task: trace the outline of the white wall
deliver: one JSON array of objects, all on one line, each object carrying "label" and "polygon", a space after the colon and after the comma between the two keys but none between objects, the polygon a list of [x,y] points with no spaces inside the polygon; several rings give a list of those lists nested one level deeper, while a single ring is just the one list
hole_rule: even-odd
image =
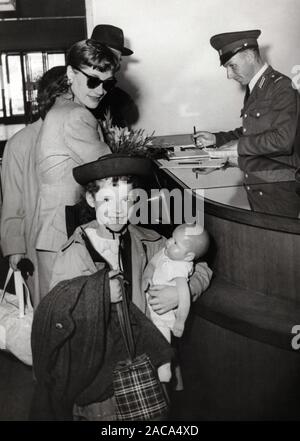
[{"label": "white wall", "polygon": [[121,86],[136,98],[141,115],[136,127],[145,128],[148,133],[155,129],[155,134],[190,133],[194,124],[199,129],[217,130],[234,128],[240,124],[239,115],[244,93],[237,82],[227,80],[225,69],[220,67],[217,53],[209,44],[210,37],[217,33],[257,28],[263,30],[259,42],[263,52],[273,67],[290,76],[292,67],[300,64],[300,0],[108,0],[86,0],[89,11],[88,30],[89,36],[94,25],[104,23],[116,25],[123,29],[129,46],[134,52],[133,56],[123,58],[123,73],[119,76]]}]

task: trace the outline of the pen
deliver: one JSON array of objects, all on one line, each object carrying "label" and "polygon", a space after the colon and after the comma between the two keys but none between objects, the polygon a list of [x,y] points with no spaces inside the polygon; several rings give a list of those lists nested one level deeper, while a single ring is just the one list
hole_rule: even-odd
[{"label": "pen", "polygon": [[196,128],[197,127],[193,126],[194,136],[194,141],[196,148],[197,146],[197,142],[195,137],[196,133]]},{"label": "pen", "polygon": [[176,164],[181,165],[200,165],[203,163],[200,161],[194,161],[190,162],[186,161],[184,162],[179,162]]}]

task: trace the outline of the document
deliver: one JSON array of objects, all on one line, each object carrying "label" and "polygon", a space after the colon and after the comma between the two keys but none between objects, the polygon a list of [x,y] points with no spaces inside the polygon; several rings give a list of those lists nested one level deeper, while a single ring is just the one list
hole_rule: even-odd
[{"label": "document", "polygon": [[216,159],[211,159],[200,159],[178,160],[174,161],[162,160],[159,161],[160,165],[160,168],[175,169],[190,169],[197,168],[198,170],[205,169],[218,169],[223,167],[227,162],[228,158]]},{"label": "document", "polygon": [[168,152],[168,156],[169,160],[186,159],[192,159],[209,158],[209,153],[205,151],[205,149],[196,148],[194,144],[190,144],[192,145],[178,146],[174,146],[174,152],[170,151]]}]

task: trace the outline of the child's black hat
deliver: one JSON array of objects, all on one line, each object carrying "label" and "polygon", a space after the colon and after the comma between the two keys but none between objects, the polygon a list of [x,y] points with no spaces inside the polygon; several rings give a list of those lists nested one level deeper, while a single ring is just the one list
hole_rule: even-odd
[{"label": "child's black hat", "polygon": [[151,175],[153,170],[152,161],[148,158],[144,157],[130,156],[126,154],[113,153],[101,157],[97,160],[89,163],[84,164],[73,169],[73,175],[75,179],[79,184],[84,185],[92,181],[117,176],[123,176],[130,175],[147,177]]}]

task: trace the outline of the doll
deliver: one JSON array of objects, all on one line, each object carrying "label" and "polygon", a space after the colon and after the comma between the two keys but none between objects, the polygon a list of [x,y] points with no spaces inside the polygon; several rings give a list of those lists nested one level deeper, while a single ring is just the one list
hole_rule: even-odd
[{"label": "doll", "polygon": [[[146,291],[154,285],[165,285],[174,286],[178,294],[178,307],[163,314],[157,314],[153,309],[151,305],[151,296],[146,292],[146,297],[150,312],[150,317],[153,322],[169,342],[171,341],[171,330],[175,337],[181,337],[183,333],[186,319],[188,315],[190,307],[190,293],[188,281],[193,272],[193,261],[204,255],[208,249],[209,243],[209,235],[199,224],[184,224],[179,226],[174,230],[171,238],[167,240],[165,247],[156,253],[150,261],[144,271],[142,284],[144,291]],[[171,379],[171,363],[166,363],[158,368],[158,374],[161,382],[169,382]]]},{"label": "doll", "polygon": [[[168,285],[176,287],[178,294],[178,306],[176,310],[172,310],[164,314],[158,315],[149,304],[151,319],[170,342],[171,336],[171,330],[176,337],[181,337],[184,330],[185,321],[188,315],[190,307],[190,293],[188,285],[188,280],[193,272],[193,261],[204,255],[208,249],[209,243],[209,235],[199,224],[184,224],[179,226],[175,229],[171,238],[167,240],[165,247],[153,256],[146,268],[143,275],[143,284],[145,291],[151,285]],[[149,302],[149,294],[147,298]]]}]

